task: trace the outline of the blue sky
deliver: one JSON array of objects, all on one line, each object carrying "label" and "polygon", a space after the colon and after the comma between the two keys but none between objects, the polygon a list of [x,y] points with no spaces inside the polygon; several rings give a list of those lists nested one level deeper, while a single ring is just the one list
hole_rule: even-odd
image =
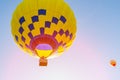
[{"label": "blue sky", "polygon": [[[119,76],[120,72],[120,20],[120,0],[65,0],[70,6],[74,12],[76,17],[77,23],[77,36],[75,41],[70,49],[71,50],[66,51],[64,55],[58,58],[50,60],[50,64],[47,69],[45,68],[39,68],[37,64],[37,60],[30,56],[25,54],[16,46],[11,35],[10,24],[13,12],[16,7],[22,0],[2,0],[0,4],[0,25],[1,23],[0,30],[0,37],[1,35],[0,42],[1,46],[0,47],[0,55],[1,53],[0,60],[1,65],[0,72],[0,80],[23,80],[27,79],[31,80],[35,79],[38,80],[42,79],[47,80],[54,80],[58,78],[53,78],[54,74],[55,75],[58,77],[63,80],[68,80],[66,79],[72,80],[74,79],[81,80],[99,80],[99,76],[101,76],[101,80],[107,80],[105,79],[114,80],[119,80],[120,78]],[[109,61],[114,58],[117,62],[117,66],[114,68],[109,65]],[[9,77],[11,69],[11,65],[16,65],[16,67],[14,66],[15,70],[13,69],[14,74],[11,74],[11,77]],[[20,76],[20,72],[25,71],[26,70],[29,72],[25,74]],[[21,65],[19,67],[15,64],[20,63],[19,65]],[[14,63],[14,56],[16,56],[15,60],[16,60]],[[27,68],[27,62],[30,63]],[[106,76],[102,75],[98,75],[101,74],[102,73],[106,75]],[[56,75],[57,71],[61,72]],[[98,70],[98,74],[94,73]],[[21,59],[22,58],[21,62],[17,59]],[[63,60],[66,59],[66,64]],[[68,71],[69,72],[64,72],[64,70]],[[97,65],[101,65],[98,68]],[[17,71],[19,68],[21,71]],[[51,71],[55,71],[52,73],[51,75]],[[8,79],[4,77],[8,76]],[[26,74],[30,74],[30,75],[27,76]],[[26,58],[27,60],[25,64],[25,62]],[[22,77],[25,75],[27,77]],[[17,76],[16,78],[12,76]],[[69,78],[68,76],[71,76],[70,79]],[[87,76],[89,78],[84,78]],[[75,57],[74,61],[73,57]],[[47,76],[48,78],[44,77]],[[73,64],[75,65],[70,65]],[[67,70],[65,69],[68,68]],[[93,69],[93,74],[92,72]],[[94,79],[92,78],[95,77]]]}]

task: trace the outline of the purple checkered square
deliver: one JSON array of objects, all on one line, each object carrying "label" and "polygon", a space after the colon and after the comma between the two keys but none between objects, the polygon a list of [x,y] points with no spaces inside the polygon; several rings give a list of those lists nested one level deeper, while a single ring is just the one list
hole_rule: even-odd
[{"label": "purple checkered square", "polygon": [[60,29],[59,34],[62,36],[64,34],[64,30],[62,29]]}]

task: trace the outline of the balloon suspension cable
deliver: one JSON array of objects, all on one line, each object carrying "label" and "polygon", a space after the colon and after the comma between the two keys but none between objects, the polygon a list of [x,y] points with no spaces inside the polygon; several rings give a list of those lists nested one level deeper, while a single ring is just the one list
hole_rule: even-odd
[{"label": "balloon suspension cable", "polygon": [[48,62],[48,61],[45,57],[41,57],[39,61],[39,66],[47,66]]}]

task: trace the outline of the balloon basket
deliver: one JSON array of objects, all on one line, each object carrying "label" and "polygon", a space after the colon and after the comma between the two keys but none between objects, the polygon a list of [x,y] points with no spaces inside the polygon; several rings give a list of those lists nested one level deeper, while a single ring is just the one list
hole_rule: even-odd
[{"label": "balloon basket", "polygon": [[48,62],[49,61],[45,58],[40,58],[39,65],[40,66],[47,66]]}]

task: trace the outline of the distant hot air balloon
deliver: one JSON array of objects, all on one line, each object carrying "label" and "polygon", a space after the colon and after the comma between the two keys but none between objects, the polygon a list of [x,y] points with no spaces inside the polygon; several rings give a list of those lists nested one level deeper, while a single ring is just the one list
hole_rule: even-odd
[{"label": "distant hot air balloon", "polygon": [[20,48],[24,51],[28,53],[33,56],[38,56],[36,57],[40,58],[40,66],[47,66],[47,59],[51,57],[56,57],[60,55],[61,55],[65,48],[68,48],[72,43],[75,38],[76,34],[76,20],[73,12],[67,3],[64,2],[64,0],[23,0],[17,7],[13,14],[11,24],[11,31],[15,41]]},{"label": "distant hot air balloon", "polygon": [[116,60],[110,60],[110,65],[114,67],[115,67],[117,63]]}]

